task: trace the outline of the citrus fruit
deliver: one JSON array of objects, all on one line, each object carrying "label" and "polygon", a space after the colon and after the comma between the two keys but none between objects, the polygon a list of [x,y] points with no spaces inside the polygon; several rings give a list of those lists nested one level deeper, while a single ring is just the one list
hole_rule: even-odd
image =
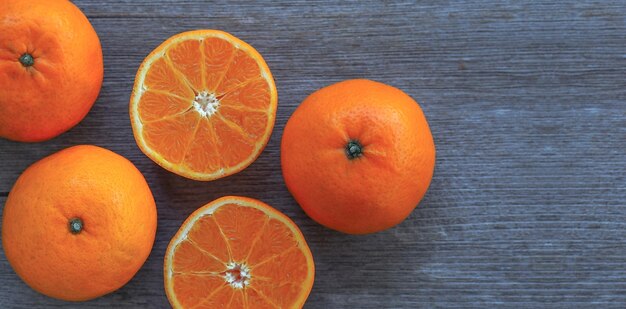
[{"label": "citrus fruit", "polygon": [[197,30],[178,34],[168,39],[148,55],[139,68],[130,101],[130,116],[135,139],[141,150],[155,162],[170,171],[188,178],[207,181],[237,173],[252,163],[263,150],[272,132],[277,104],[277,94],[275,84],[270,71],[260,54],[251,46],[230,34],[216,30]]},{"label": "citrus fruit", "polygon": [[281,162],[284,179],[289,190],[306,213],[317,222],[332,229],[351,234],[362,234],[376,232],[392,227],[405,219],[422,199],[431,181],[435,160],[435,147],[427,121],[418,104],[410,97],[399,89],[381,83],[363,79],[340,82],[318,90],[305,99],[287,122],[281,142]]},{"label": "citrus fruit", "polygon": [[7,259],[20,278],[35,290],[48,296],[64,300],[77,301],[92,299],[116,290],[128,282],[140,268],[150,253],[154,241],[157,222],[155,201],[143,176],[130,161],[108,150],[95,146],[81,145],[62,150],[35,163],[25,170],[15,183],[4,206],[2,225],[2,243]]},{"label": "citrus fruit", "polygon": [[308,296],[314,282],[314,264],[310,250],[302,234],[293,221],[275,209],[257,200],[243,197],[228,196],[216,200],[200,208],[190,215],[170,242],[165,256],[164,271],[166,293],[171,304],[175,308],[301,308]]},{"label": "citrus fruit", "polygon": [[29,0],[0,1],[0,111],[0,137],[23,142],[35,142],[50,139],[68,130],[80,122],[89,111],[97,97],[101,87],[103,76],[103,62],[100,41],[91,24],[78,8],[69,1],[61,0],[33,1]]}]

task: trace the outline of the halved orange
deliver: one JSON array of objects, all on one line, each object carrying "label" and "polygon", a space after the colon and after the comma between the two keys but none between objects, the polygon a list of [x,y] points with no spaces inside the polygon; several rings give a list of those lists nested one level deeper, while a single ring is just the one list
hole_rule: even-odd
[{"label": "halved orange", "polygon": [[274,124],[277,102],[277,91],[271,72],[261,55],[250,45],[225,32],[216,30],[196,30],[175,35],[164,42],[147,56],[137,72],[129,107],[133,132],[138,146],[152,160],[166,169],[179,175],[196,180],[212,180],[236,173],[248,166],[260,155],[270,137]]},{"label": "halved orange", "polygon": [[164,265],[165,289],[168,298],[173,308],[301,308],[310,293],[314,280],[314,264],[311,252],[302,234],[293,221],[279,211],[260,201],[244,197],[228,196],[209,203],[192,213],[172,239],[167,249]]}]

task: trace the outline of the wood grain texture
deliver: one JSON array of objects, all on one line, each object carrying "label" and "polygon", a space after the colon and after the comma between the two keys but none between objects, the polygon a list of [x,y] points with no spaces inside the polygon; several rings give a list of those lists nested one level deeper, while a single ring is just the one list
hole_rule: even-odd
[{"label": "wood grain texture", "polygon": [[[24,144],[0,140],[0,206],[20,173],[31,163],[58,150],[76,144],[97,144],[126,156],[144,173],[155,195],[159,211],[158,234],[152,254],[137,276],[119,291],[90,302],[73,304],[52,300],[31,290],[14,274],[2,252],[0,256],[0,308],[64,307],[71,308],[168,308],[163,288],[162,263],[166,245],[184,219],[196,208],[220,196],[232,194],[259,198],[284,212],[300,226],[310,245],[316,262],[316,282],[305,308],[624,308],[626,302],[626,1],[396,1],[221,1],[214,3],[198,0],[164,1],[143,0],[77,1],[98,31],[104,49],[105,77],[100,97],[86,119],[72,130],[49,142]],[[358,237],[339,234],[317,225],[304,214],[286,190],[280,172],[279,145],[285,123],[298,104],[312,91],[342,79],[366,77],[399,87],[419,101],[429,121],[437,147],[437,161],[433,183],[421,204],[401,226],[378,234]],[[255,163],[239,174],[209,183],[187,180],[161,169],[139,151],[132,136],[127,108],[134,75],[142,59],[163,40],[176,33],[197,28],[225,29],[256,47],[265,58],[274,75],[280,95],[275,131],[265,151]]]}]

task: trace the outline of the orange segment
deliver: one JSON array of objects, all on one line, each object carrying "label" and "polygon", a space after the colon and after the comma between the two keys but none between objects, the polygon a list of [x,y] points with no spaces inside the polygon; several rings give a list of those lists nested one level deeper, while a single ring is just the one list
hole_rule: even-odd
[{"label": "orange segment", "polygon": [[314,266],[311,253],[302,234],[294,223],[287,217],[273,208],[257,200],[231,196],[218,199],[198,209],[185,221],[168,246],[164,264],[165,287],[168,298],[173,308],[301,308],[305,301],[312,287],[314,278]]},{"label": "orange segment", "polygon": [[146,74],[144,84],[144,88],[149,90],[160,91],[171,94],[190,99],[194,97],[193,90],[189,88],[179,76],[177,76],[171,65],[167,63],[166,59],[161,57],[157,59],[150,66],[150,70]]},{"label": "orange segment", "polygon": [[222,233],[215,220],[210,216],[204,216],[199,218],[188,233],[188,239],[194,242],[199,248],[203,248],[205,252],[209,252],[220,261],[225,262],[229,260],[229,252],[228,245],[225,240]]},{"label": "orange segment", "polygon": [[268,141],[274,126],[277,101],[276,87],[270,71],[260,54],[250,45],[227,33],[215,30],[196,30],[175,35],[156,48],[143,62],[137,73],[129,107],[132,127],[136,142],[142,151],[155,162],[170,171],[185,177],[198,180],[212,180],[236,173],[248,166],[259,156]]},{"label": "orange segment", "polygon": [[200,304],[206,300],[208,296],[209,296],[219,288],[225,287],[223,279],[217,276],[212,276],[193,274],[172,274],[170,284],[172,290],[178,297],[178,308],[190,308]]},{"label": "orange segment", "polygon": [[263,79],[260,78],[252,80],[239,88],[232,91],[224,95],[221,101],[224,107],[246,109],[258,111],[265,111],[268,107],[268,103],[272,101],[270,100],[271,94],[267,82]]},{"label": "orange segment", "polygon": [[232,299],[234,293],[233,289],[223,287],[215,291],[215,293],[211,295],[198,305],[193,308],[195,309],[205,309],[226,308],[230,308],[226,306],[228,306]]},{"label": "orange segment", "polygon": [[230,247],[231,252],[230,259],[233,261],[242,261],[247,255],[255,240],[268,219],[267,215],[262,211],[255,208],[240,206],[232,204],[226,207],[222,207],[216,211],[213,215],[225,237]]},{"label": "orange segment", "polygon": [[189,109],[192,105],[186,100],[179,97],[160,94],[151,91],[147,91],[140,99],[138,108],[140,112],[139,114],[142,122],[150,122],[161,119],[165,117],[181,113]]},{"label": "orange segment", "polygon": [[295,247],[295,239],[290,229],[279,221],[274,219],[270,219],[260,234],[257,242],[250,252],[247,259],[251,265],[256,265],[270,258],[286,253],[290,248]]},{"label": "orange segment", "polygon": [[226,308],[238,309],[241,308],[246,308],[245,300],[244,297],[244,293],[240,290],[236,290],[233,292],[233,296],[229,304]]},{"label": "orange segment", "polygon": [[[271,304],[275,304],[275,307],[280,308],[286,308],[292,303],[296,300],[300,292],[300,288],[298,285],[291,283],[276,283],[268,281],[260,281],[256,283],[256,287],[252,289],[265,300],[271,300]],[[252,308],[256,308],[256,306],[249,306]]]},{"label": "orange segment", "polygon": [[254,288],[251,288],[246,291],[247,301],[247,308],[264,309],[275,309],[280,307],[273,303],[267,297],[263,295]]},{"label": "orange segment", "polygon": [[288,249],[281,254],[276,255],[276,256],[257,265],[251,264],[253,268],[253,274],[263,278],[273,278],[280,279],[280,283],[297,283],[305,279],[308,274],[306,266],[306,256],[299,250],[291,249],[293,250]]},{"label": "orange segment", "polygon": [[206,38],[203,43],[204,56],[204,60],[203,64],[204,66],[205,86],[209,91],[214,92],[220,82],[223,78],[232,61],[235,52],[235,48],[229,41],[222,39],[213,37],[211,38]]},{"label": "orange segment", "polygon": [[223,164],[222,154],[219,150],[221,143],[216,134],[212,124],[207,119],[201,119],[194,137],[193,141],[192,141],[183,161],[186,168],[192,171],[196,171],[207,174],[219,174]]},{"label": "orange segment", "polygon": [[203,59],[201,42],[197,40],[188,40],[180,43],[167,50],[167,56],[170,61],[172,66],[176,68],[185,79],[185,81],[197,91],[203,88],[202,64],[198,64],[198,59]]},{"label": "orange segment", "polygon": [[174,267],[173,272],[176,273],[209,273],[207,274],[216,273],[222,271],[225,266],[225,264],[221,262],[209,253],[204,252],[198,247],[189,241],[187,240],[178,245],[179,254],[174,257]]},{"label": "orange segment", "polygon": [[224,161],[224,165],[229,166],[235,165],[253,154],[255,150],[247,133],[240,127],[237,124],[222,117],[217,117],[214,121],[214,128],[217,136],[220,142],[219,147],[219,151],[222,155],[222,160]]},{"label": "orange segment", "polygon": [[232,90],[257,77],[261,76],[261,71],[257,61],[247,53],[241,50],[237,50],[234,55],[228,68],[225,75],[217,86],[216,91],[219,94],[225,94]]},{"label": "orange segment", "polygon": [[244,131],[246,135],[252,138],[258,138],[263,134],[268,121],[268,114],[262,111],[257,111],[241,108],[235,108],[227,106],[223,106],[220,110],[220,115],[234,123]]},{"label": "orange segment", "polygon": [[198,116],[192,113],[183,113],[185,114],[176,115],[172,117],[162,119],[158,121],[146,123],[143,126],[144,140],[148,147],[155,150],[163,159],[172,162],[180,162],[185,154],[185,151],[193,137],[197,123],[201,120]]}]

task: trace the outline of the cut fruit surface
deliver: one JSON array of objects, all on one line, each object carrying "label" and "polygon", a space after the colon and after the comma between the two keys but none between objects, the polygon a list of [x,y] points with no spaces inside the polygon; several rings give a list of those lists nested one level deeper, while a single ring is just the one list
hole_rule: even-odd
[{"label": "cut fruit surface", "polygon": [[198,209],[185,221],[168,246],[164,261],[165,290],[171,305],[175,308],[301,308],[309,294],[314,280],[314,262],[308,246],[302,234],[294,222],[277,210],[257,200],[243,197],[228,196],[216,200]]},{"label": "cut fruit surface", "polygon": [[252,163],[264,149],[273,129],[277,104],[277,92],[272,75],[261,55],[251,46],[230,34],[216,30],[197,30],[178,34],[168,39],[147,56],[137,72],[129,107],[131,122],[136,142],[142,151],[155,162],[170,171],[185,177],[198,180],[212,180],[237,173]]}]

